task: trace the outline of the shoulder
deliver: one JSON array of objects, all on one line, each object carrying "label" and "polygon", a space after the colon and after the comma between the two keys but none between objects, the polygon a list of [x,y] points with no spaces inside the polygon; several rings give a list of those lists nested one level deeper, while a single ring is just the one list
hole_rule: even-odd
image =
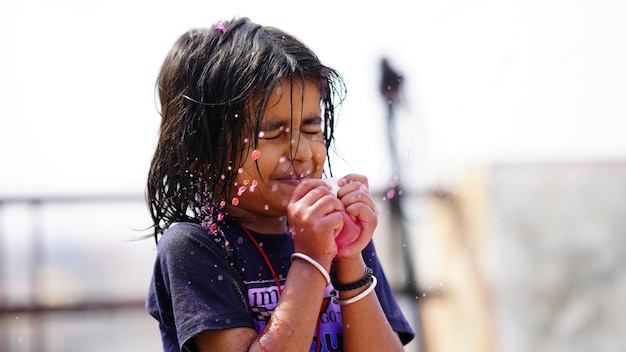
[{"label": "shoulder", "polygon": [[158,243],[159,246],[170,246],[185,243],[192,239],[201,240],[204,238],[208,238],[210,233],[207,229],[196,223],[182,222],[180,223],[175,223],[168,228],[163,234]]},{"label": "shoulder", "polygon": [[176,253],[180,253],[186,249],[192,250],[194,248],[198,248],[217,249],[217,245],[214,240],[211,232],[207,229],[199,224],[186,222],[176,223],[171,226],[164,232],[157,245],[159,254],[163,255],[167,253],[171,254]]}]

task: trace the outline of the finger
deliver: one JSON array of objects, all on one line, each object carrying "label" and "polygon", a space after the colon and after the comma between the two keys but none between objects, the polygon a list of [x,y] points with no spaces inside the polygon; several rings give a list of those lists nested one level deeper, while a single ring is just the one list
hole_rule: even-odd
[{"label": "finger", "polygon": [[358,174],[348,174],[338,180],[338,185],[341,187],[350,184],[354,182],[359,182],[369,189],[369,182],[366,176]]},{"label": "finger", "polygon": [[329,187],[320,179],[308,179],[300,182],[294,191],[291,198],[291,202],[295,202],[299,200],[316,188],[321,187],[321,189],[325,189],[329,190],[328,193],[330,193]]}]

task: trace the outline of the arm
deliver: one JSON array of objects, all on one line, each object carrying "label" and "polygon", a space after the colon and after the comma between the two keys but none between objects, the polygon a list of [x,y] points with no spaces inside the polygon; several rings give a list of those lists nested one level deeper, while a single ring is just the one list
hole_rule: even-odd
[{"label": "arm", "polygon": [[[258,336],[254,330],[247,328],[240,328],[206,331],[196,336],[194,340],[200,351],[257,351],[261,352],[308,351],[311,345],[326,285],[326,280],[316,267],[301,258],[292,261],[279,301],[265,330]],[[334,211],[343,209],[341,202],[333,195],[321,180],[308,180],[301,183],[295,190],[288,208],[289,221],[294,241],[294,250],[307,255],[319,263],[327,273],[337,252],[333,234],[342,227],[342,217]]]},{"label": "arm", "polygon": [[[367,179],[357,175],[349,175],[344,178],[346,182],[340,182],[342,187],[338,194],[348,214],[359,221],[361,232],[355,242],[339,250],[338,254],[334,261],[337,280],[342,284],[346,284],[358,281],[362,278],[366,267],[361,252],[369,242],[377,225],[378,211],[369,193]],[[391,327],[383,311],[375,291],[373,291],[366,296],[356,302],[341,306],[342,311],[344,342],[345,351],[403,351],[403,346],[398,335]],[[339,298],[343,300],[351,298],[366,290],[369,285],[353,290],[339,292]]]},{"label": "arm", "polygon": [[258,335],[252,328],[240,328],[206,331],[196,336],[195,342],[201,352],[216,351],[256,351],[261,352],[304,351],[309,349],[312,341],[326,283],[324,277],[310,264],[302,260],[294,260],[289,271],[279,302],[268,324],[262,334]]},{"label": "arm", "polygon": [[[397,333],[393,331],[383,311],[375,291],[373,291],[357,302],[342,306],[342,316],[344,328],[344,347],[346,352],[353,351],[403,351],[403,346]],[[353,259],[335,259],[335,268],[338,281],[343,284],[355,282],[362,278],[366,266],[361,256]],[[368,286],[353,290],[339,292],[339,298],[343,300],[351,298],[366,290]]]}]

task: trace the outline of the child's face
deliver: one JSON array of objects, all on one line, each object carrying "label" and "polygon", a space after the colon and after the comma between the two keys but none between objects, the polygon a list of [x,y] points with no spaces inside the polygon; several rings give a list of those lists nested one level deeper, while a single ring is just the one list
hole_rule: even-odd
[{"label": "child's face", "polygon": [[235,180],[237,184],[232,187],[230,203],[226,210],[234,216],[241,216],[245,219],[254,221],[257,217],[277,217],[285,215],[288,202],[295,188],[302,178],[321,178],[326,155],[326,148],[323,140],[320,101],[320,91],[315,83],[305,82],[303,92],[301,83],[294,81],[292,88],[289,80],[283,80],[282,84],[272,93],[265,112],[258,137],[258,145],[255,150],[253,141],[248,141],[249,148],[246,152],[247,158]]}]

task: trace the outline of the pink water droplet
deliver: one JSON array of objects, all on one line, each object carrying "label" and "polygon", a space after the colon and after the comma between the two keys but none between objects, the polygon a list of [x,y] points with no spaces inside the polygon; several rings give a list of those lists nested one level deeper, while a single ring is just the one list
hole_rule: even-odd
[{"label": "pink water droplet", "polygon": [[239,199],[236,197],[235,197],[231,200],[231,204],[234,206],[237,206],[239,203]]},{"label": "pink water droplet", "polygon": [[253,160],[257,160],[260,156],[261,152],[259,150],[255,149],[252,153],[251,156]]},{"label": "pink water droplet", "polygon": [[225,206],[225,202],[223,199],[220,203],[220,207],[224,207]]},{"label": "pink water droplet", "polygon": [[249,140],[248,138],[244,138],[244,144],[246,144],[250,141]]},{"label": "pink water droplet", "polygon": [[217,220],[219,221],[223,220],[224,216],[224,215],[221,211],[219,214],[218,212]]},{"label": "pink water droplet", "polygon": [[391,188],[393,189],[389,189],[386,193],[386,198],[388,199],[392,199],[395,195],[395,189]]},{"label": "pink water droplet", "polygon": [[248,185],[250,181],[247,179],[243,181],[243,185]]},{"label": "pink water droplet", "polygon": [[244,169],[243,171],[243,168],[240,168],[236,171],[240,174],[243,173]]},{"label": "pink water droplet", "polygon": [[265,134],[265,133],[264,131],[260,131],[258,134],[259,139],[260,138],[263,138]]},{"label": "pink water droplet", "polygon": [[237,194],[239,196],[241,196],[246,190],[246,186],[242,186],[240,187],[239,188]]},{"label": "pink water droplet", "polygon": [[282,163],[286,161],[288,159],[284,156],[281,156],[279,159],[279,163]]},{"label": "pink water droplet", "polygon": [[265,204],[264,208],[266,211],[269,210],[269,205],[267,204]]}]

